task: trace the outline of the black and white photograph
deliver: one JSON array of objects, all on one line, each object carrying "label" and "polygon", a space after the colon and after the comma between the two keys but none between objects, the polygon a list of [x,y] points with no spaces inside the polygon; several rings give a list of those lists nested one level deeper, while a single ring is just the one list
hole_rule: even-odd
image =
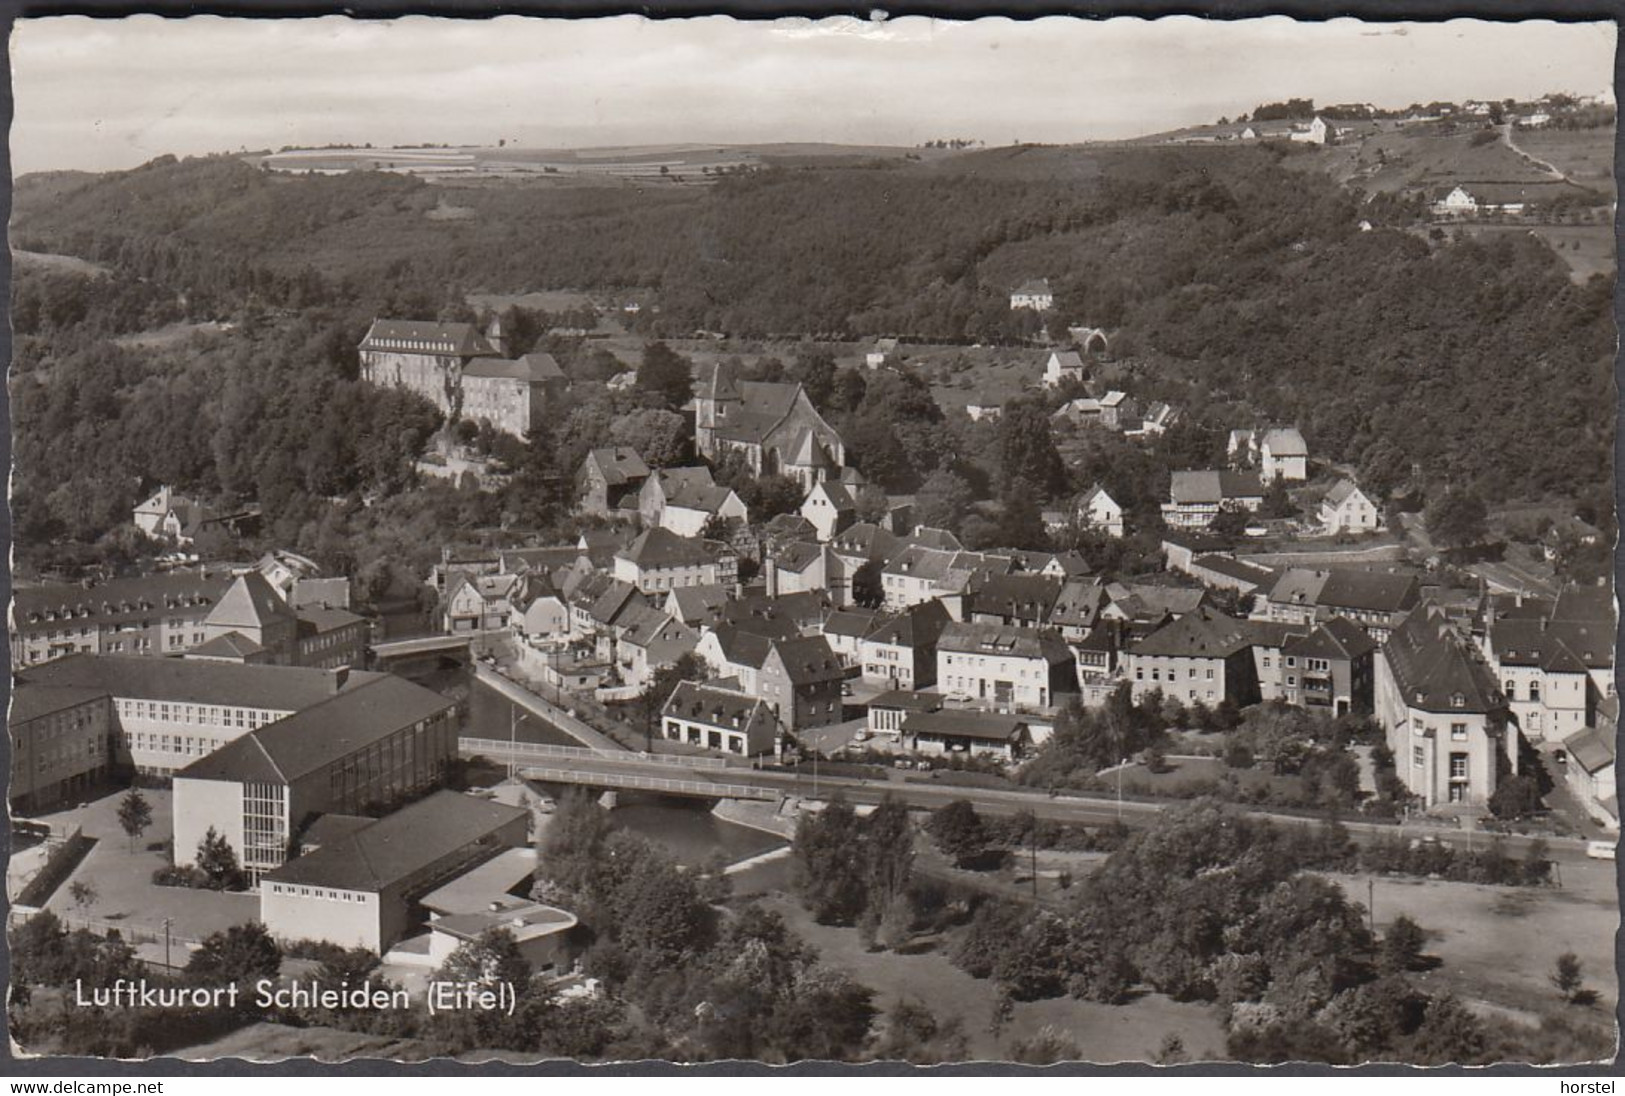
[{"label": "black and white photograph", "polygon": [[1617,1059],[1615,24],[1608,22],[886,17],[20,18],[11,26],[9,809],[5,1073],[60,1076],[53,1062],[592,1063],[837,1067],[836,1063],[1164,1066],[1168,1076],[1224,1065],[1589,1066]]}]

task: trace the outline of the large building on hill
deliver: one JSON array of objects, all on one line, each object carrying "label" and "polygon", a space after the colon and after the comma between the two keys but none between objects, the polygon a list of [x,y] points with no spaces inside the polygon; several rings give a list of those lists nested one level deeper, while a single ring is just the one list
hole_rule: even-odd
[{"label": "large building on hill", "polygon": [[159,655],[183,653],[207,640],[204,622],[234,580],[229,573],[172,573],[109,581],[89,588],[72,583],[16,588],[10,632],[11,666],[15,670],[71,654],[110,654]]},{"label": "large building on hill", "polygon": [[700,380],[695,400],[696,414],[696,446],[701,456],[718,463],[731,451],[740,452],[756,475],[782,474],[795,479],[808,489],[827,479],[838,479],[845,464],[844,444],[838,433],[819,414],[800,383],[736,381],[721,362]]},{"label": "large building on hill", "polygon": [[451,421],[489,422],[496,429],[522,438],[533,428],[567,382],[550,354],[529,354],[517,359],[503,358],[500,326],[494,322],[487,334],[468,323],[376,319],[361,342],[359,352],[362,379],[373,384],[411,389],[432,403]]}]

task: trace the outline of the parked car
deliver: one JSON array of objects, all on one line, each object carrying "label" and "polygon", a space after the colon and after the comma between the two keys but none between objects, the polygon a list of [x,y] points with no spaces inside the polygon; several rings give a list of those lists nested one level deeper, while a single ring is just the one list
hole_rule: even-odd
[{"label": "parked car", "polygon": [[1586,854],[1589,858],[1612,861],[1616,859],[1616,851],[1617,843],[1606,841],[1591,841],[1587,843]]}]

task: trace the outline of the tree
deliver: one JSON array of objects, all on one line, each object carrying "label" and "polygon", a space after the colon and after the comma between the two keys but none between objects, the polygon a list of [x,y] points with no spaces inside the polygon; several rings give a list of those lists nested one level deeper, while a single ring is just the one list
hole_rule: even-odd
[{"label": "tree", "polygon": [[838,794],[817,814],[802,814],[791,846],[796,860],[796,878],[803,903],[820,924],[853,924],[866,907],[865,883],[866,865],[862,856],[862,832],[853,809],[843,796]]},{"label": "tree", "polygon": [[1382,937],[1378,959],[1379,967],[1386,973],[1402,973],[1415,969],[1420,961],[1426,933],[1407,915],[1400,915],[1390,925],[1387,931]]},{"label": "tree", "polygon": [[1208,528],[1214,535],[1229,538],[1236,538],[1244,535],[1248,524],[1248,513],[1242,509],[1223,508],[1213,518]]},{"label": "tree", "polygon": [[1489,801],[1490,810],[1497,819],[1517,819],[1536,813],[1542,808],[1542,797],[1538,782],[1528,774],[1517,774],[1499,782]]},{"label": "tree", "polygon": [[491,988],[507,984],[515,987],[516,994],[529,984],[532,970],[520,951],[518,943],[511,930],[503,926],[496,926],[485,930],[474,940],[465,941],[447,959],[436,975],[436,980],[460,983],[472,983]]},{"label": "tree", "polygon": [[866,561],[853,573],[851,593],[854,604],[862,608],[874,609],[879,607],[884,601],[883,578],[883,566],[880,561],[872,559]]},{"label": "tree", "polygon": [[970,485],[965,478],[946,468],[937,468],[928,475],[915,495],[914,510],[914,521],[921,526],[957,531],[974,499]]},{"label": "tree", "polygon": [[152,818],[152,808],[138,788],[131,787],[120,802],[117,814],[120,825],[129,839],[129,849],[132,856],[135,843],[151,824]]},{"label": "tree", "polygon": [[1447,993],[1431,998],[1425,1009],[1423,1020],[1414,1037],[1414,1061],[1421,1065],[1465,1064],[1476,1062],[1485,1049],[1483,1031],[1477,1018],[1452,995]]},{"label": "tree", "polygon": [[937,847],[957,864],[961,865],[977,858],[987,849],[987,836],[985,828],[972,803],[965,799],[957,799],[933,812],[926,828]]},{"label": "tree", "polygon": [[615,445],[633,448],[650,468],[656,469],[680,466],[689,462],[693,455],[692,419],[673,411],[658,407],[646,407],[632,411],[613,420],[609,432],[610,439]]},{"label": "tree", "polygon": [[1488,536],[1486,505],[1481,497],[1467,489],[1449,488],[1428,507],[1424,514],[1424,521],[1430,537],[1443,547],[1460,548],[1482,543]]},{"label": "tree", "polygon": [[190,956],[186,969],[188,973],[211,980],[237,982],[276,977],[280,970],[282,959],[281,950],[262,923],[252,921],[210,934]]},{"label": "tree", "polygon": [[1000,481],[1008,498],[1020,480],[1028,484],[1045,500],[1062,492],[1066,485],[1065,467],[1053,440],[1049,416],[1042,401],[1024,397],[1007,404],[997,423],[997,431]]},{"label": "tree", "polygon": [[676,411],[689,401],[693,394],[690,362],[662,342],[646,344],[637,372],[635,386],[649,407]]},{"label": "tree", "polygon": [[70,885],[69,892],[76,907],[82,910],[87,909],[97,901],[98,892],[94,885],[87,880],[76,880]]},{"label": "tree", "polygon": [[1550,980],[1565,1002],[1572,1003],[1582,995],[1583,969],[1581,962],[1573,952],[1564,952],[1556,961]]},{"label": "tree", "polygon": [[209,890],[240,890],[243,886],[243,878],[238,859],[228,840],[211,826],[200,841],[196,851],[195,863],[198,869],[204,873]]}]

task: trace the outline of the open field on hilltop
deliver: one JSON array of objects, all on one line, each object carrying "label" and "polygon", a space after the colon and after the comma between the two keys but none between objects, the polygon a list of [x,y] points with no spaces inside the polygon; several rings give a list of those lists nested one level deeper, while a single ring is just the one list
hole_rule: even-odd
[{"label": "open field on hilltop", "polygon": [[1514,225],[1464,224],[1452,227],[1451,231],[1482,239],[1491,239],[1500,235],[1531,233],[1547,242],[1570,268],[1571,276],[1576,282],[1584,282],[1594,274],[1612,274],[1616,268],[1614,229],[1610,223],[1581,225]]},{"label": "open field on hilltop", "polygon": [[[595,301],[601,299],[600,295],[571,290],[547,290],[522,293],[470,293],[467,297],[468,302],[473,308],[503,311],[513,306],[533,310],[558,312],[587,307],[596,307]],[[624,295],[633,296],[637,295],[629,291]]]},{"label": "open field on hilltop", "polygon": [[1515,130],[1513,138],[1520,149],[1553,165],[1574,181],[1612,195],[1616,185],[1613,175],[1614,153],[1614,134],[1611,126],[1573,130],[1552,128]]},{"label": "open field on hilltop", "polygon": [[100,277],[108,275],[111,271],[106,266],[72,256],[13,249],[10,254],[15,268],[20,271],[33,270],[54,274],[76,274],[88,277]]}]

